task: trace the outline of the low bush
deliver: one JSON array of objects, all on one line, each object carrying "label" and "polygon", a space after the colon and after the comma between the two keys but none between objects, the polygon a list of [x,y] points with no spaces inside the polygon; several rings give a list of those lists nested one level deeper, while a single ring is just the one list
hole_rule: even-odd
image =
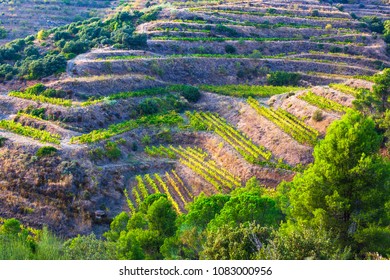
[{"label": "low bush", "polygon": [[322,112],[321,110],[318,110],[314,111],[314,112],[312,116],[312,119],[317,122],[322,121],[324,117]]},{"label": "low bush", "polygon": [[4,146],[4,145],[7,140],[8,139],[4,137],[0,137],[0,148]]},{"label": "low bush", "polygon": [[119,148],[118,147],[117,143],[109,141],[105,144],[105,154],[108,158],[112,160],[116,160],[120,158],[121,154],[121,152]]},{"label": "low bush", "polygon": [[236,53],[236,48],[232,45],[229,44],[225,46],[225,52],[229,54],[233,54]]},{"label": "low bush", "polygon": [[35,155],[38,157],[41,157],[52,156],[56,154],[58,150],[55,148],[51,146],[44,146],[40,148],[39,148],[36,153]]},{"label": "low bush", "polygon": [[301,78],[301,76],[299,73],[289,72],[280,71],[276,71],[267,75],[267,81],[269,85],[278,86],[297,85]]}]

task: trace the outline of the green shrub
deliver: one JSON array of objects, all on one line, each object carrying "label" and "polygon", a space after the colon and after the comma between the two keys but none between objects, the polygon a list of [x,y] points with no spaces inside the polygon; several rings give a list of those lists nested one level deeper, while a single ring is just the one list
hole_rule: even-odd
[{"label": "green shrub", "polygon": [[106,155],[109,159],[113,159],[114,160],[119,159],[122,154],[121,150],[118,148],[118,144],[114,142],[108,141],[104,147],[106,150]]},{"label": "green shrub", "polygon": [[46,131],[37,129],[29,126],[24,126],[20,123],[10,120],[0,120],[0,128],[2,128],[12,132],[18,134],[25,136],[30,137],[34,139],[39,140],[42,142],[48,142],[56,144],[60,144],[60,135],[56,134],[52,134]]},{"label": "green shrub", "polygon": [[1,64],[0,67],[0,82],[8,80],[11,80],[15,74],[16,75],[18,73],[17,69],[10,65],[6,64]]},{"label": "green shrub", "polygon": [[27,46],[24,50],[24,54],[27,56],[34,56],[38,57],[40,54],[38,48],[37,48],[34,46]]},{"label": "green shrub", "polygon": [[19,67],[20,75],[28,79],[37,79],[57,73],[65,70],[66,66],[66,60],[64,56],[60,54],[47,54],[42,58],[34,60],[27,60],[23,61]]},{"label": "green shrub", "polygon": [[69,53],[78,54],[83,53],[89,50],[89,43],[86,41],[69,41],[64,45],[63,49],[62,49],[64,53]]},{"label": "green shrub", "polygon": [[170,129],[168,128],[164,128],[156,134],[156,138],[164,142],[171,143],[172,141],[172,134]]},{"label": "green shrub", "polygon": [[53,37],[54,41],[58,41],[63,39],[66,40],[72,39],[72,35],[68,32],[64,31],[58,31],[54,33]]},{"label": "green shrub", "polygon": [[175,85],[167,87],[167,90],[173,92],[179,92],[184,98],[190,102],[197,102],[199,99],[201,95],[198,88],[192,86],[184,85]]},{"label": "green shrub", "polygon": [[370,30],[370,31],[382,34],[384,31],[384,24],[382,20],[376,16],[365,16],[360,19],[367,24],[367,26]]},{"label": "green shrub", "polygon": [[[38,83],[34,85],[26,88],[23,92],[12,91],[8,94],[11,96],[42,102],[49,103],[66,106],[71,106],[72,102],[70,101],[72,100],[60,99],[68,94],[62,90],[58,90],[47,88],[41,83]],[[34,109],[27,106],[26,113],[33,113],[28,110]],[[40,113],[44,114],[44,110],[42,107]],[[33,114],[37,117],[39,115]],[[39,112],[34,112],[37,113]]]},{"label": "green shrub", "polygon": [[277,86],[296,85],[297,85],[300,80],[301,76],[299,73],[289,72],[279,71],[278,71],[270,73],[267,77],[267,81],[269,85]]},{"label": "green shrub", "polygon": [[56,98],[63,98],[67,96],[67,93],[63,90],[57,90],[49,88],[47,89],[40,94],[47,97]]},{"label": "green shrub", "polygon": [[8,139],[4,137],[0,137],[0,147],[3,147],[5,143],[7,140]]},{"label": "green shrub", "polygon": [[105,144],[105,153],[108,158],[112,160],[116,160],[120,158],[121,154],[121,152],[119,148],[118,147],[117,143],[109,141]]},{"label": "green shrub", "polygon": [[336,4],[336,8],[340,11],[344,11],[344,6],[340,4]]},{"label": "green shrub", "polygon": [[311,16],[315,17],[319,17],[320,15],[319,11],[318,10],[314,10],[311,12]]},{"label": "green shrub", "polygon": [[233,54],[236,53],[236,48],[232,45],[229,44],[225,46],[225,52],[229,54]]},{"label": "green shrub", "polygon": [[190,102],[196,102],[200,99],[201,95],[199,89],[194,87],[186,86],[188,87],[184,87],[182,93],[181,91],[182,96]]},{"label": "green shrub", "polygon": [[157,19],[158,17],[158,15],[162,9],[163,8],[159,7],[157,8],[147,12],[140,17],[137,23],[140,24],[146,22],[152,21]]},{"label": "green shrub", "polygon": [[5,39],[7,36],[7,32],[5,28],[4,27],[0,27],[0,39]]},{"label": "green shrub", "polygon": [[201,90],[215,92],[215,93],[225,95],[237,97],[269,97],[274,95],[281,94],[298,90],[303,88],[288,86],[274,86],[252,85],[248,85],[240,84],[238,85],[233,84],[229,85],[216,86],[210,85],[200,85]]},{"label": "green shrub", "polygon": [[138,114],[144,115],[148,115],[157,113],[159,110],[159,105],[157,100],[152,98],[147,98],[139,104],[137,108],[139,109],[137,111],[140,113]]},{"label": "green shrub", "polygon": [[34,85],[26,88],[23,92],[23,94],[30,95],[41,95],[46,97],[61,98],[65,97],[68,94],[63,90],[57,90],[50,88],[48,88],[41,83],[38,83]]},{"label": "green shrub", "polygon": [[145,145],[149,145],[151,142],[151,137],[148,135],[146,135],[142,137],[141,142]]},{"label": "green shrub", "polygon": [[89,235],[78,236],[65,242],[64,245],[64,251],[65,259],[74,260],[102,260],[113,259],[114,257],[110,252],[112,251],[108,247],[108,243],[100,239],[96,238],[96,237],[93,233]]},{"label": "green shrub", "polygon": [[3,225],[0,228],[0,233],[5,234],[16,235],[22,231],[21,225],[20,221],[14,218],[12,218],[4,221]]},{"label": "green shrub", "polygon": [[274,8],[267,8],[266,12],[269,14],[276,14],[277,12],[278,11]]},{"label": "green shrub", "polygon": [[230,37],[237,37],[239,34],[236,30],[221,24],[218,24],[216,27],[216,31]]},{"label": "green shrub", "polygon": [[24,93],[27,94],[38,95],[42,93],[44,90],[45,92],[46,87],[41,83],[38,83],[25,89]]},{"label": "green shrub", "polygon": [[105,153],[103,149],[101,148],[96,148],[89,151],[89,156],[90,156],[92,160],[99,160],[103,159]]},{"label": "green shrub", "polygon": [[329,50],[331,53],[339,53],[343,52],[342,48],[335,46],[331,46]]},{"label": "green shrub", "polygon": [[55,148],[51,146],[44,146],[40,148],[39,148],[36,153],[35,155],[39,157],[41,157],[52,156],[56,154],[58,150]]},{"label": "green shrub", "polygon": [[314,111],[314,112],[312,116],[312,119],[318,122],[318,121],[322,121],[324,117],[322,112],[321,110],[318,110]]}]

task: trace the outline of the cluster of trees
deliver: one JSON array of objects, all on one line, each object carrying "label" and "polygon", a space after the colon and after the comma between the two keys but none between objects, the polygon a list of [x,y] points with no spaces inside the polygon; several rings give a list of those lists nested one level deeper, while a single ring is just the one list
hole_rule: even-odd
[{"label": "cluster of trees", "polygon": [[[389,54],[390,52],[390,20],[385,20],[376,16],[364,16],[359,19],[362,23],[364,27],[366,27],[371,31],[381,35],[386,43],[388,44],[387,51]],[[358,19],[358,17],[353,13],[352,12],[351,16],[356,19]]]},{"label": "cluster of trees", "polygon": [[66,60],[64,56],[57,51],[51,51],[43,54],[34,44],[34,36],[30,36],[24,39],[19,39],[11,42],[1,47],[0,48],[0,81],[11,80],[16,75],[28,79],[35,79],[64,71],[66,66]]},{"label": "cluster of trees", "polygon": [[[158,222],[170,227],[163,230],[169,234],[160,233],[159,238],[147,244],[142,241],[151,234],[144,231],[151,229],[147,215],[147,207],[141,206],[138,212],[130,216],[125,212],[115,218],[106,237],[118,246],[124,242],[121,238],[131,236],[133,245],[139,243],[139,247],[126,246],[132,253],[127,256],[116,256],[120,258],[209,259],[351,259],[371,258],[378,254],[384,257],[390,257],[390,222],[389,218],[390,196],[390,162],[377,154],[383,137],[377,133],[374,121],[357,112],[350,111],[339,121],[332,124],[325,139],[316,146],[314,153],[315,161],[304,173],[296,176],[292,182],[280,184],[276,193],[268,192],[259,186],[255,179],[248,180],[246,188],[238,189],[227,195],[219,194],[208,197],[201,195],[189,206],[188,213],[173,219],[174,213],[172,206],[166,201],[164,213],[168,212],[173,213],[166,222],[162,215]],[[138,255],[141,250],[145,255]]]},{"label": "cluster of trees", "polygon": [[157,19],[158,14],[161,10],[161,7],[154,7],[145,12],[136,11],[130,12],[123,11],[118,13],[110,19],[104,22],[98,18],[93,18],[83,22],[72,23],[64,27],[55,28],[50,31],[56,46],[58,46],[68,59],[78,54],[83,53],[94,47],[105,45],[112,45],[118,48],[140,48],[145,47],[147,38],[145,34],[134,34],[135,26],[139,24]]},{"label": "cluster of trees", "polygon": [[380,34],[384,34],[383,33],[385,29],[384,26],[384,22],[382,19],[375,16],[365,16],[360,19],[367,25],[367,26],[370,31],[375,32]]},{"label": "cluster of trees", "polygon": [[[83,53],[94,47],[106,45],[112,45],[118,48],[141,48],[146,46],[147,38],[145,34],[134,34],[136,25],[156,18],[161,9],[160,7],[154,7],[145,12],[133,11],[135,12],[119,12],[109,20],[103,21],[98,18],[93,18],[80,22],[76,22],[62,27],[58,27],[47,31],[43,30],[39,31],[36,36],[29,36],[24,39],[15,40],[1,47],[0,48],[0,82],[10,80],[16,76],[27,79],[37,79],[61,72],[65,71],[66,64],[66,60],[72,58],[78,54]],[[55,47],[48,51],[37,47],[34,43],[35,38],[40,40],[42,45],[46,45],[46,40],[53,40]]]},{"label": "cluster of trees", "polygon": [[372,116],[375,122],[377,130],[384,135],[384,143],[390,151],[390,68],[386,68],[381,72],[377,74],[373,77],[375,84],[372,91],[368,90],[361,90],[358,94],[353,102],[354,106],[360,111],[364,114]]},{"label": "cluster of trees", "polygon": [[62,244],[60,240],[52,234],[45,228],[39,231],[25,227],[17,220],[13,218],[6,220],[0,220],[0,259],[4,260],[27,259],[42,259],[53,260],[62,258]]},{"label": "cluster of trees", "polygon": [[58,90],[46,87],[46,86],[41,83],[38,83],[26,88],[23,92],[23,94],[28,95],[41,95],[46,97],[61,98],[67,97],[70,93],[66,91],[62,90]]},{"label": "cluster of trees", "polygon": [[287,223],[283,225],[282,229],[290,231],[292,235],[298,230],[304,228],[321,231],[332,238],[332,242],[344,256],[348,249],[350,256],[357,258],[363,258],[368,256],[372,253],[377,252],[383,256],[389,256],[390,226],[389,214],[390,198],[390,164],[388,159],[384,159],[378,153],[382,140],[382,136],[376,132],[374,121],[357,112],[348,112],[343,119],[332,124],[329,128],[325,139],[316,146],[314,152],[315,163],[301,175],[297,175],[291,183],[283,183],[279,187],[281,207],[287,218]]},{"label": "cluster of trees", "polygon": [[0,29],[0,39],[3,39],[7,37],[7,33],[8,33],[6,29],[5,28],[1,26]]}]

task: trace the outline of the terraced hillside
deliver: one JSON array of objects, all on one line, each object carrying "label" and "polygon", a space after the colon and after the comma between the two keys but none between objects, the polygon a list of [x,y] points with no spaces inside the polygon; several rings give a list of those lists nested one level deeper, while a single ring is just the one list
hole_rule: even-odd
[{"label": "terraced hillside", "polygon": [[[31,81],[19,90],[6,90],[0,97],[0,188],[0,216],[18,218],[32,225],[48,224],[53,230],[69,235],[105,230],[110,219],[124,209],[135,211],[149,193],[166,193],[178,213],[186,212],[186,205],[200,194],[227,193],[242,186],[253,176],[270,189],[284,180],[288,181],[313,161],[313,147],[325,135],[327,127],[348,110],[360,89],[372,89],[370,77],[390,64],[385,42],[347,12],[325,3],[313,1],[220,1],[184,2],[170,1],[158,6],[152,5],[153,16],[136,26],[136,33],[147,35],[147,46],[136,49],[120,50],[110,47],[97,48],[68,60],[66,73],[43,81]],[[358,8],[369,13],[371,5]],[[384,18],[388,6],[381,11]]]},{"label": "terraced hillside", "polygon": [[[379,37],[371,34],[368,29],[360,27],[362,23],[352,19],[348,13],[339,11],[336,7],[325,6],[313,1],[305,5],[291,4],[287,8],[285,2],[279,5],[267,3],[249,3],[235,2],[227,4],[207,3],[193,7],[185,2],[181,4],[175,3],[175,9],[163,9],[159,14],[158,19],[137,26],[137,32],[148,34],[148,53],[134,53],[104,50],[97,50],[75,61],[69,71],[77,76],[96,75],[103,73],[121,75],[131,72],[158,76],[166,81],[192,83],[236,83],[246,79],[249,83],[263,83],[268,71],[292,71],[301,72],[306,80],[315,83],[325,84],[332,81],[339,80],[340,76],[371,75],[382,68],[388,66],[388,58],[385,52],[385,44]],[[244,13],[241,5],[247,5]],[[196,75],[196,80],[191,79]],[[333,77],[336,73],[339,77]]]}]

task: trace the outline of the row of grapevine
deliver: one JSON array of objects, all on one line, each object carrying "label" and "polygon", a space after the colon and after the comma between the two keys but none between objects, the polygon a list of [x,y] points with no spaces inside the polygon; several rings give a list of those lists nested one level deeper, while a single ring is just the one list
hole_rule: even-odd
[{"label": "row of grapevine", "polygon": [[307,125],[296,117],[295,116],[280,108],[276,110],[262,106],[260,105],[258,101],[253,98],[249,98],[248,101],[249,105],[254,109],[261,115],[265,117],[271,121],[297,141],[302,144],[306,144],[315,145],[319,134],[315,129]]},{"label": "row of grapevine", "polygon": [[299,90],[304,88],[295,87],[291,86],[278,86],[256,85],[246,85],[241,84],[237,85],[221,85],[217,86],[213,85],[201,85],[200,88],[201,90],[214,92],[218,94],[237,97],[269,97],[271,96],[285,93]]},{"label": "row of grapevine", "polygon": [[154,157],[157,156],[170,158],[174,159],[176,158],[176,154],[170,149],[161,145],[159,147],[153,146],[146,146],[144,151],[150,156]]},{"label": "row of grapevine", "polygon": [[315,94],[309,91],[309,92],[299,96],[298,97],[306,102],[324,110],[328,110],[340,112],[346,112],[349,108],[329,99],[326,98]]},{"label": "row of grapevine", "polygon": [[60,144],[60,135],[50,133],[44,130],[40,130],[29,126],[24,126],[20,123],[10,120],[0,120],[0,128],[7,130],[20,135],[29,137],[38,140],[42,142],[54,143],[55,144]]},{"label": "row of grapevine", "polygon": [[126,198],[127,203],[130,213],[134,213],[136,212],[136,208],[133,202],[130,198],[128,193],[126,189],[124,190],[124,194]]},{"label": "row of grapevine", "polygon": [[178,204],[173,197],[167,185],[162,179],[158,173],[154,174],[154,175],[158,183],[163,189],[164,193],[165,193],[175,209],[179,214],[182,213],[182,212],[179,207]]},{"label": "row of grapevine", "polygon": [[108,128],[95,130],[80,136],[73,137],[70,139],[70,143],[92,143],[107,139],[116,135],[121,134],[126,132],[137,128],[142,125],[144,126],[177,125],[183,122],[183,118],[175,111],[171,111],[171,112],[163,114],[146,115],[141,117],[137,119],[133,119],[119,123],[108,126]]},{"label": "row of grapevine", "polygon": [[192,12],[201,12],[205,14],[217,14],[221,15],[225,14],[246,15],[256,16],[263,17],[267,16],[270,17],[279,17],[283,16],[284,17],[305,18],[306,20],[309,18],[318,21],[333,21],[331,22],[340,21],[342,22],[350,20],[348,18],[340,17],[334,17],[330,18],[321,16],[303,15],[296,13],[291,13],[290,11],[272,12],[271,13],[267,11],[266,12],[260,11],[245,11],[241,10],[217,7],[211,9],[207,7],[196,7],[187,9]]},{"label": "row of grapevine", "polygon": [[258,164],[264,161],[269,161],[272,156],[271,152],[266,150],[263,146],[258,146],[253,143],[251,139],[231,125],[226,122],[226,120],[220,117],[216,114],[213,114],[209,112],[196,112],[192,113],[187,114],[190,120],[190,125],[196,129],[201,130],[208,130],[213,131],[221,137],[235,149],[248,161],[252,163]]},{"label": "row of grapevine", "polygon": [[32,94],[15,91],[10,91],[9,96],[25,99],[39,102],[46,103],[63,106],[67,107],[71,107],[72,105],[72,101],[68,99],[58,98],[48,97],[41,95]]},{"label": "row of grapevine", "polygon": [[[239,38],[234,37],[187,37],[167,36],[155,36],[154,35],[153,40],[167,40],[180,41],[197,42],[201,41],[202,42],[218,42],[231,41]],[[277,37],[273,38],[265,37],[240,37],[241,42],[242,41],[251,41],[264,42],[285,41],[296,41],[300,40],[298,38],[288,37]]]},{"label": "row of grapevine", "polygon": [[359,89],[352,87],[348,86],[344,84],[329,84],[329,87],[333,89],[337,90],[343,93],[354,96],[356,97],[360,92],[363,89]]},{"label": "row of grapevine", "polygon": [[206,160],[208,154],[200,150],[189,147],[186,149],[180,146],[177,148],[170,146],[171,149],[180,156],[180,162],[188,167],[207,181],[214,186],[217,190],[222,191],[225,186],[229,189],[233,189],[241,186],[240,179],[231,174],[230,172],[223,168],[219,166],[217,166],[215,162],[210,160]]},{"label": "row of grapevine", "polygon": [[[190,168],[193,172],[197,174],[203,178],[216,188],[217,190],[222,191],[225,186],[229,189],[233,189],[241,186],[240,179],[232,174],[227,170],[216,164],[216,162],[212,160],[208,160],[209,155],[199,147],[190,147],[184,148],[180,146],[177,148],[170,146],[169,148],[160,145],[159,147],[151,146],[153,147],[146,147],[145,150],[150,156],[156,156],[169,157],[166,155],[174,153],[175,157],[179,157],[179,161],[183,164]],[[173,156],[168,156],[171,158]]]},{"label": "row of grapevine", "polygon": [[166,194],[168,198],[171,202],[173,206],[178,213],[182,213],[186,204],[192,200],[193,196],[189,190],[185,185],[182,180],[176,172],[173,170],[170,172],[166,172],[164,178],[156,173],[152,175],[147,174],[142,177],[141,175],[136,176],[136,184],[132,190],[132,195],[133,201],[129,199],[128,204],[136,202],[129,206],[131,211],[141,204],[144,199],[150,194],[157,193],[162,193]]}]

